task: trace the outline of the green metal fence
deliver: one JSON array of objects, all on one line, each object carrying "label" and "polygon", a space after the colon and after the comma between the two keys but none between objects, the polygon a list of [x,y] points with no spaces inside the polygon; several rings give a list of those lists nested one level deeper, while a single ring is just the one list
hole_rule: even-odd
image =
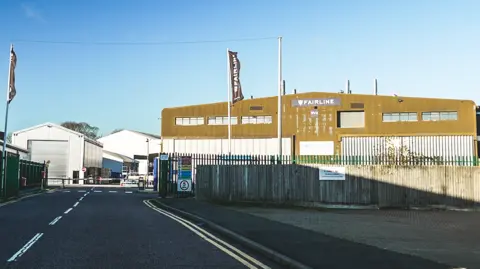
[{"label": "green metal fence", "polygon": [[42,171],[44,171],[45,164],[43,163],[39,163],[26,160],[20,160],[19,164],[21,165],[19,166],[20,172],[20,189],[25,189],[35,187],[40,187],[42,183]]},{"label": "green metal fence", "polygon": [[[37,187],[41,187],[42,181],[42,172],[44,169],[45,165],[42,163],[33,162],[19,159],[19,156],[12,154],[7,154],[7,167],[5,176],[6,180],[4,184],[4,188],[0,192],[0,199],[8,199],[19,195],[20,190]],[[3,162],[0,162],[0,180],[3,175]]]},{"label": "green metal fence", "polygon": [[[7,168],[5,172],[6,173],[5,178],[6,180],[3,185],[4,189],[1,190],[1,198],[6,199],[13,197],[18,195],[19,191],[19,157],[15,155],[8,154],[6,158],[7,162]],[[3,162],[1,162],[0,167],[0,175],[3,175]]]},{"label": "green metal fence", "polygon": [[300,164],[329,164],[336,165],[334,164],[343,165],[390,165],[413,166],[445,165],[460,166],[479,166],[479,161],[477,157],[453,156],[397,156],[399,155],[393,156],[384,155],[376,156],[345,156],[333,155],[331,156],[285,156],[282,158],[285,162]]},{"label": "green metal fence", "polygon": [[324,156],[316,155],[312,156],[302,155],[293,156],[289,155],[282,156],[274,155],[256,155],[200,154],[176,153],[162,153],[168,155],[173,161],[180,156],[191,156],[195,164],[236,165],[258,165],[283,164],[319,164],[342,165],[389,165],[412,166],[450,165],[455,166],[479,166],[479,161],[478,157],[464,156],[415,156],[411,155],[407,156],[402,156],[394,155],[390,156],[386,155],[372,156],[348,156],[334,155]]}]

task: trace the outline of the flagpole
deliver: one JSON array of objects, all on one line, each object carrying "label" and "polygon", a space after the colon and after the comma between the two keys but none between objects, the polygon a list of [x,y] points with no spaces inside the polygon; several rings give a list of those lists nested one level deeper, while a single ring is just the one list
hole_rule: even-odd
[{"label": "flagpole", "polygon": [[278,117],[277,122],[278,120],[277,128],[278,126],[277,134],[278,132],[278,152],[279,158],[282,158],[282,126],[282,93],[283,89],[282,84],[282,52],[282,38],[280,35],[278,38],[278,99],[278,114],[277,112]]},{"label": "flagpole", "polygon": [[227,101],[228,107],[228,150],[229,156],[231,153],[231,70],[230,63],[229,50],[227,47],[227,82],[228,88],[227,86],[228,98],[228,103]]},{"label": "flagpole", "polygon": [[1,195],[5,197],[6,197],[6,170],[7,166],[6,155],[6,143],[8,122],[9,102],[10,87],[12,86],[10,85],[11,79],[11,66],[12,56],[13,44],[11,44],[10,49],[10,56],[8,75],[7,88],[6,109],[5,114],[4,135],[3,139],[2,158],[2,181],[1,188],[2,192]]}]

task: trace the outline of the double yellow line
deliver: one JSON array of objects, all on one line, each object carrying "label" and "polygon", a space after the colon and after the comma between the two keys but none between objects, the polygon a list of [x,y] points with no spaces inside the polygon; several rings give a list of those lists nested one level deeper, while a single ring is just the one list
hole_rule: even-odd
[{"label": "double yellow line", "polygon": [[236,260],[243,264],[250,269],[270,269],[270,267],[264,264],[235,247],[222,240],[189,221],[175,215],[169,212],[159,208],[154,205],[148,200],[142,201],[150,208],[179,223],[197,235],[201,238],[210,243],[216,247]]}]

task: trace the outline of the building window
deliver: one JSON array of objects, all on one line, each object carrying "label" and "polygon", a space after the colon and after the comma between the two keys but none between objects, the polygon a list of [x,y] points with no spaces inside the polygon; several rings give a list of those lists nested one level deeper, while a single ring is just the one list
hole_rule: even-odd
[{"label": "building window", "polygon": [[[229,118],[227,117],[229,116],[216,116],[212,117],[210,117],[209,116],[207,125],[228,125]],[[237,123],[237,117],[231,117],[231,123],[232,125],[236,125]]]},{"label": "building window", "polygon": [[458,113],[456,112],[450,112],[444,111],[446,112],[423,112],[422,115],[422,120],[425,121],[442,121],[457,120],[458,118]]},{"label": "building window", "polygon": [[364,128],[365,126],[365,116],[364,111],[341,111],[337,112],[337,127],[340,128]]},{"label": "building window", "polygon": [[272,116],[245,116],[241,118],[242,124],[271,124],[272,122]]},{"label": "building window", "polygon": [[400,113],[383,113],[383,122],[408,122],[417,121],[417,113],[413,112],[402,112]]},{"label": "building window", "polygon": [[175,124],[178,125],[184,126],[188,126],[203,125],[204,123],[204,118],[202,117],[193,117],[189,118],[178,118],[174,119],[176,120]]}]

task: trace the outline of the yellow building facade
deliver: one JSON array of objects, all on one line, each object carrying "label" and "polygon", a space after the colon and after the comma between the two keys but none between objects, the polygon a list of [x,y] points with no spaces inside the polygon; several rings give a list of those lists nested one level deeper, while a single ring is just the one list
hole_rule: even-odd
[{"label": "yellow building facade", "polygon": [[[453,155],[470,154],[477,155],[477,107],[472,100],[461,100],[353,94],[317,92],[309,93],[289,94],[282,96],[282,137],[288,138],[291,143],[291,154],[306,155],[309,147],[323,155],[338,155],[345,154],[348,139],[355,138],[356,153],[361,143],[365,143],[377,137],[411,137],[408,141],[403,143],[418,144],[422,137],[431,137],[438,142],[428,142],[430,146],[434,144],[444,150],[457,150],[451,147],[462,147],[462,153],[448,153]],[[167,139],[199,140],[206,139],[226,139],[228,135],[227,102],[162,109],[162,138]],[[231,111],[232,121],[231,134],[233,139],[273,139],[277,137],[277,97],[268,97],[264,98],[247,99],[234,104]],[[316,147],[312,142],[317,142]]]}]

